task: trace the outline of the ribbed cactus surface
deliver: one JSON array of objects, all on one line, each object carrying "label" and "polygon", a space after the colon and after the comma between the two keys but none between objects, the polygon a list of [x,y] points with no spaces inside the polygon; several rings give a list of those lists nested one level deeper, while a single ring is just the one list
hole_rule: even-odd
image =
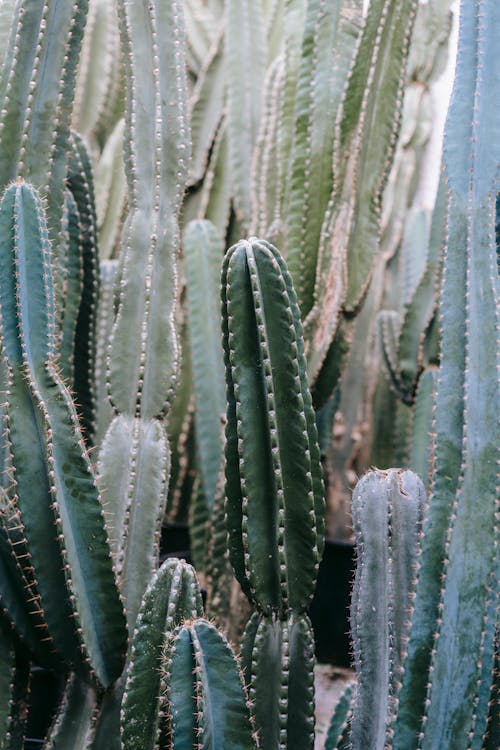
[{"label": "ribbed cactus surface", "polygon": [[60,375],[55,351],[53,267],[43,206],[34,188],[21,180],[7,188],[0,206],[0,228],[4,250],[0,257],[0,296],[2,351],[6,373],[6,416],[8,464],[11,468],[17,507],[30,557],[25,566],[33,568],[33,583],[38,593],[49,637],[53,638],[55,647],[73,668],[82,670],[86,661],[102,683],[107,686],[118,676],[123,666],[124,648],[123,611],[116,586],[101,503],[70,392]]},{"label": "ribbed cactus surface", "polygon": [[357,559],[356,575],[352,592],[351,619],[354,659],[357,676],[351,731],[353,750],[368,748],[383,750],[385,746],[386,729],[395,714],[397,688],[401,675],[401,667],[409,625],[408,614],[415,582],[418,545],[425,495],[422,481],[412,471],[391,470],[385,471],[376,470],[368,473],[358,482],[353,495],[352,510]]},{"label": "ribbed cactus surface", "polygon": [[312,595],[315,577],[323,543],[323,490],[315,421],[306,378],[300,320],[295,295],[288,272],[276,249],[264,241],[252,238],[234,245],[226,254],[222,275],[223,342],[225,351],[228,407],[228,419],[226,431],[226,482],[228,528],[231,560],[243,589],[262,611],[305,611]]},{"label": "ribbed cactus surface", "polygon": [[474,3],[462,2],[455,85],[445,131],[444,161],[447,186],[447,233],[440,304],[441,352],[434,420],[435,430],[434,469],[431,496],[423,531],[417,589],[394,741],[394,748],[481,747],[485,733],[493,671],[498,592],[498,473],[500,442],[499,336],[500,324],[499,283],[495,227],[500,139],[500,120],[497,109],[487,104],[500,88],[497,72],[499,61],[500,6],[492,0],[480,0]]},{"label": "ribbed cactus surface", "polygon": [[222,311],[228,406],[226,433],[226,510],[230,559],[243,590],[257,610],[247,624],[242,649],[243,664],[254,707],[256,727],[265,748],[311,748],[314,741],[314,638],[306,611],[312,596],[324,541],[323,486],[316,426],[307,380],[302,331],[295,293],[287,268],[278,251],[263,239],[251,238],[228,249],[222,269]]}]

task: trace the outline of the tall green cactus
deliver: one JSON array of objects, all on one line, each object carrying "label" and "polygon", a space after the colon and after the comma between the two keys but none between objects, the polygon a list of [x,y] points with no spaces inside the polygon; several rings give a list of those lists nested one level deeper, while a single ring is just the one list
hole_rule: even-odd
[{"label": "tall green cactus", "polygon": [[323,490],[315,421],[306,375],[301,326],[295,294],[286,266],[275,248],[264,241],[252,238],[232,247],[225,256],[222,274],[222,311],[228,406],[226,434],[226,507],[230,557],[240,584],[257,611],[247,625],[242,650],[246,678],[254,698],[257,729],[263,736],[264,747],[295,748],[312,747],[314,735],[313,660],[313,640],[310,623],[305,613],[312,595],[323,543]]},{"label": "tall green cactus", "polygon": [[495,203],[498,190],[498,178],[500,121],[497,110],[486,105],[499,86],[495,73],[498,63],[497,35],[500,29],[500,6],[490,0],[473,3],[461,2],[459,46],[455,84],[446,127],[444,157],[448,193],[447,210],[447,238],[440,309],[441,327],[441,357],[435,411],[435,438],[433,488],[423,534],[416,598],[393,744],[395,748],[452,746],[456,748],[480,747],[486,728],[487,708],[493,671],[497,592],[498,500],[498,466],[500,443],[498,368],[500,347],[498,338],[500,309],[495,220]]},{"label": "tall green cactus", "polygon": [[56,361],[54,318],[54,286],[48,233],[41,201],[32,187],[21,180],[7,188],[0,206],[0,227],[4,250],[0,258],[1,271],[0,292],[2,355],[6,372],[6,413],[8,436],[8,463],[13,474],[15,499],[29,552],[26,567],[31,566],[48,633],[53,638],[55,647],[74,669],[85,671],[85,660],[106,687],[121,673],[124,653],[123,611],[116,587],[100,500],[71,396],[59,373]]},{"label": "tall green cactus", "polygon": [[[178,2],[153,3],[146,8],[124,0],[119,5],[123,57],[127,73],[126,110],[126,161],[129,213],[124,229],[119,282],[119,301],[111,339],[108,364],[108,385],[111,402],[117,414],[104,437],[99,459],[102,484],[113,518],[115,537],[118,541],[122,591],[126,599],[129,627],[134,623],[145,587],[156,566],[160,527],[166,504],[166,482],[169,470],[169,452],[163,417],[168,407],[177,365],[177,340],[174,325],[174,307],[176,299],[176,256],[179,245],[178,215],[189,155],[189,134],[183,62],[183,33],[181,12]],[[151,83],[147,87],[138,83],[144,79]],[[166,38],[172,33],[175,43]]]},{"label": "tall green cactus", "polygon": [[301,327],[295,295],[286,267],[275,248],[263,241],[253,238],[237,244],[226,253],[222,276],[223,341],[225,350],[228,408],[226,435],[226,485],[229,543],[232,562],[238,579],[248,596],[265,612],[293,610],[303,611],[310,600],[323,542],[323,492],[315,423],[305,372]]}]

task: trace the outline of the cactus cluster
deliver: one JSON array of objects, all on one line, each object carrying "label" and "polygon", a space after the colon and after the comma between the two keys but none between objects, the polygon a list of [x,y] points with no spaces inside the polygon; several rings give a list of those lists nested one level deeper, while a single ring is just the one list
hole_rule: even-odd
[{"label": "cactus cluster", "polygon": [[[328,750],[497,749],[499,744],[498,591],[499,342],[498,181],[500,120],[487,100],[498,92],[499,7],[495,0],[462,0],[455,90],[447,121],[441,181],[433,211],[417,201],[432,116],[428,87],[444,66],[450,25],[449,0],[151,0],[0,0],[0,750],[23,750],[35,707],[29,697],[34,665],[52,676],[55,686],[53,717],[43,742],[44,750],[312,750],[315,745],[314,632],[308,615],[327,534],[346,527],[346,493],[359,469],[380,465],[361,479],[352,497],[352,528],[358,552],[350,618],[356,683],[350,683],[335,708],[324,746]],[[189,524],[193,567],[183,560],[164,558],[162,529]]]}]

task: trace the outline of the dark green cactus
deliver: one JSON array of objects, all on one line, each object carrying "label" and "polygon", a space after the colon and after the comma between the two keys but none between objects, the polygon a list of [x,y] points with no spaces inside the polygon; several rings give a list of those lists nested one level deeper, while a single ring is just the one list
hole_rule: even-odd
[{"label": "dark green cactus", "polygon": [[306,379],[301,327],[295,295],[286,267],[275,248],[265,242],[253,238],[231,247],[225,258],[222,275],[223,342],[225,351],[228,406],[228,418],[226,430],[226,493],[230,555],[237,577],[248,596],[263,612],[305,611],[311,598],[323,541],[323,490],[315,421]]},{"label": "dark green cactus", "polygon": [[314,642],[310,623],[305,613],[311,598],[323,545],[323,488],[315,419],[307,383],[301,326],[295,294],[285,263],[272,245],[253,237],[232,247],[225,256],[222,274],[222,308],[228,406],[226,434],[226,508],[230,558],[241,586],[258,611],[247,624],[241,653],[247,681],[255,701],[256,724],[264,747],[297,748],[313,747],[314,735],[314,695],[313,682]]},{"label": "dark green cactus", "polygon": [[71,396],[57,369],[54,333],[54,288],[48,234],[42,204],[34,189],[21,180],[7,188],[0,206],[0,226],[4,250],[0,258],[0,295],[2,351],[6,373],[6,425],[8,433],[8,460],[12,471],[19,517],[30,553],[29,565],[34,569],[34,579],[45,621],[56,648],[73,668],[83,670],[85,660],[102,683],[108,686],[119,674],[123,665],[124,648],[123,611],[116,587],[100,500]]},{"label": "dark green cactus", "polygon": [[211,750],[254,750],[257,746],[252,730],[249,708],[237,662],[229,644],[218,630],[206,620],[199,619],[186,623],[174,632],[168,642],[166,651],[165,678],[168,686],[166,695],[167,717],[173,747],[197,750],[204,748]]},{"label": "dark green cactus", "polygon": [[68,677],[58,711],[44,746],[44,750],[60,750],[60,748],[90,748],[94,739],[96,723],[99,709],[99,695],[95,688],[77,677],[74,673]]},{"label": "dark green cactus", "polygon": [[186,619],[191,620],[202,616],[202,602],[194,570],[186,564],[176,560],[167,560],[160,568],[149,585],[143,599],[133,638],[131,657],[123,701],[122,716],[122,741],[124,750],[131,748],[154,748],[160,735],[165,729],[161,724],[160,706],[166,685],[161,665],[165,657],[166,642],[176,627]]},{"label": "dark green cactus", "polygon": [[306,613],[282,615],[254,613],[247,625],[242,644],[241,655],[249,697],[252,703],[261,747],[283,750],[298,750],[312,747],[314,742],[314,639],[310,621]]}]

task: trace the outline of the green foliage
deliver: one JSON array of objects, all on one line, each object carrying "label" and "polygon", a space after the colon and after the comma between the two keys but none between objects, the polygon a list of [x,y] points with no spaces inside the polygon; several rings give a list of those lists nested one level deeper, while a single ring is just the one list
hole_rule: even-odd
[{"label": "green foliage", "polygon": [[[433,117],[429,86],[444,67],[450,25],[449,0],[371,0],[366,13],[360,0],[73,0],[3,0],[0,4],[0,419],[0,750],[21,750],[24,741],[31,662],[52,671],[64,686],[45,750],[201,750],[305,750],[314,746],[314,636],[308,614],[327,532],[345,532],[355,478],[376,461],[382,466],[361,479],[352,502],[359,556],[351,609],[357,688],[349,687],[334,712],[325,748],[489,750],[498,745],[498,474],[499,454],[498,113],[488,100],[498,99],[497,58],[500,12],[494,0],[463,1],[455,92],[448,118],[441,185],[434,210],[417,199]],[[161,526],[189,522],[193,559],[207,591],[207,621],[195,572],[178,559],[160,563]],[[407,468],[417,469],[431,494],[423,511],[423,485]],[[218,308],[222,263],[222,326]]]}]

